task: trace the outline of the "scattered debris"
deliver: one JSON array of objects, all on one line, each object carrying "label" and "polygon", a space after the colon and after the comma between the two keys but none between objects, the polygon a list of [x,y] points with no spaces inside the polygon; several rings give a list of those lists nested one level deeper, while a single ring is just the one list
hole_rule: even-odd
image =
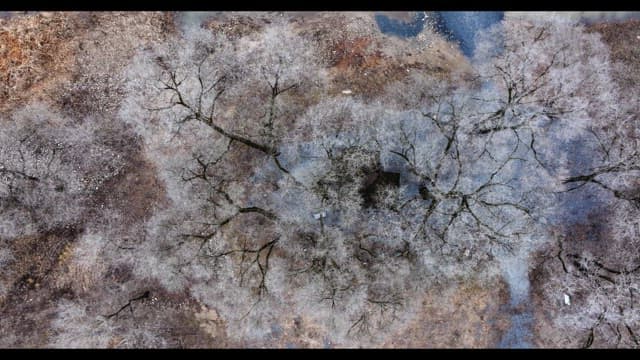
[{"label": "scattered debris", "polygon": [[322,218],[326,218],[326,213],[327,212],[323,211],[322,212],[314,214],[313,216],[315,220],[320,220]]}]

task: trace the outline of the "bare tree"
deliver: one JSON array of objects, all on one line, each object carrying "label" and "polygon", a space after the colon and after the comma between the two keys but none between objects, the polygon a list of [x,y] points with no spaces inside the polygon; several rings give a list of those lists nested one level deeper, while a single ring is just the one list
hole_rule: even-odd
[{"label": "bare tree", "polygon": [[[479,68],[497,80],[502,97],[497,111],[480,123],[479,134],[511,131],[520,138],[525,131],[529,134],[522,143],[531,148],[540,164],[559,180],[558,199],[569,193],[584,191],[605,203],[610,203],[613,214],[601,209],[601,217],[588,220],[579,225],[560,220],[553,221],[570,231],[564,234],[553,234],[539,266],[549,284],[543,285],[543,308],[553,314],[549,325],[553,331],[540,337],[546,346],[637,346],[637,320],[633,314],[634,298],[638,281],[636,274],[638,255],[635,249],[637,240],[634,218],[638,204],[637,181],[638,168],[636,126],[637,121],[634,106],[635,89],[622,90],[613,77],[614,65],[609,58],[609,51],[595,33],[587,33],[581,25],[551,18],[551,21],[534,21],[525,26],[516,22],[506,22],[505,47],[498,63],[487,63]],[[596,243],[579,240],[575,232],[579,226],[600,226],[603,230],[594,235]],[[555,217],[562,218],[567,210],[558,205]]]},{"label": "bare tree", "polygon": [[0,144],[0,202],[6,227],[2,233],[2,237],[11,237],[28,234],[33,231],[38,232],[45,232],[53,228],[81,222],[82,213],[92,194],[96,192],[106,180],[118,174],[123,165],[123,155],[116,150],[100,143],[93,131],[85,125],[78,126],[47,108],[36,104],[17,111],[10,120],[3,121]]},{"label": "bare tree", "polygon": [[542,294],[546,301],[545,305],[555,309],[552,326],[558,329],[556,332],[543,336],[542,340],[551,345],[564,343],[577,347],[640,347],[638,335],[640,324],[637,308],[640,279],[640,255],[638,251],[638,243],[640,236],[637,219],[638,211],[634,205],[624,200],[617,200],[615,207],[607,217],[610,221],[598,242],[589,244],[569,235],[560,236],[555,244],[550,244],[541,266],[547,277],[547,282],[542,288]]},{"label": "bare tree", "polygon": [[[552,22],[505,24],[504,48],[494,49],[485,42],[479,45],[475,78],[462,84],[416,75],[391,87],[385,101],[365,103],[347,97],[326,95],[320,63],[315,59],[312,41],[296,36],[294,28],[277,24],[231,43],[200,29],[153,51],[141,54],[132,67],[131,98],[120,113],[137,127],[153,160],[160,165],[172,204],[147,224],[152,241],[137,250],[148,255],[140,265],[152,276],[160,276],[167,287],[187,287],[203,301],[227,309],[235,334],[247,335],[240,322],[252,319],[252,337],[264,336],[268,322],[283,311],[313,309],[315,320],[323,323],[341,339],[375,339],[386,326],[399,326],[416,303],[410,298],[430,284],[493,272],[499,258],[532,251],[549,239],[545,229],[560,183],[584,183],[618,170],[636,153],[617,156],[616,134],[602,147],[611,162],[577,175],[567,175],[568,165],[552,154],[567,143],[592,132],[594,124],[612,112],[608,104],[614,87],[608,74],[606,48],[576,24]],[[631,268],[610,268],[623,274]]]}]

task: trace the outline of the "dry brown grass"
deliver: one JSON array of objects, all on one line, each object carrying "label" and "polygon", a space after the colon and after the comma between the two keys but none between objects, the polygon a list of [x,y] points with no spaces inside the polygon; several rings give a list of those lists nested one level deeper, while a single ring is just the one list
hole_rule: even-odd
[{"label": "dry brown grass", "polygon": [[68,247],[80,233],[75,228],[69,227],[54,230],[42,235],[25,237],[13,240],[10,244],[10,249],[14,255],[15,261],[7,268],[3,269],[1,280],[5,283],[12,284],[8,296],[0,305],[0,328],[6,336],[0,340],[0,347],[31,347],[46,346],[50,330],[50,322],[55,316],[55,301],[62,297],[73,296],[66,288],[60,289],[55,287],[55,280],[60,261],[66,258],[65,253]]},{"label": "dry brown grass", "polygon": [[5,20],[0,20],[0,75],[0,111],[10,110],[22,104],[26,101],[37,99],[45,101],[51,99],[44,94],[49,92],[61,81],[69,77],[74,62],[75,41],[82,33],[80,23],[71,19],[74,15],[62,13],[38,14],[32,16],[16,17]]},{"label": "dry brown grass", "polygon": [[505,283],[500,278],[494,278],[492,282],[484,283],[471,281],[445,288],[434,288],[424,295],[421,311],[415,314],[414,320],[408,323],[404,331],[393,335],[391,340],[384,344],[384,347],[393,347],[424,348],[439,347],[472,348],[495,347],[503,333],[509,325],[509,315],[500,307],[508,301],[508,290]]}]

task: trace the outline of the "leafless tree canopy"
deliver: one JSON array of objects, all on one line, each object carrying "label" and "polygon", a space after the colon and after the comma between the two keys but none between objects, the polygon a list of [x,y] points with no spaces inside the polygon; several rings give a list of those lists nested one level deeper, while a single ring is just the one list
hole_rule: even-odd
[{"label": "leafless tree canopy", "polygon": [[[69,119],[40,104],[32,104],[0,123],[0,239],[5,242],[66,227],[83,228],[81,256],[117,258],[142,280],[159,283],[166,291],[187,292],[191,298],[224,314],[228,336],[251,341],[265,337],[273,320],[283,313],[303,313],[326,329],[330,340],[344,344],[376,344],[388,330],[399,329],[422,306],[418,295],[430,288],[475,277],[486,279],[501,274],[508,261],[518,261],[533,274],[537,304],[550,311],[547,325],[555,330],[541,335],[543,346],[640,346],[640,319],[637,300],[640,295],[640,213],[637,89],[624,89],[613,79],[608,47],[576,23],[552,19],[529,22],[509,20],[479,37],[471,73],[445,80],[417,70],[384,89],[382,97],[372,100],[332,89],[326,65],[311,34],[300,34],[294,25],[278,21],[241,36],[230,38],[203,28],[191,29],[138,52],[126,69],[126,95],[115,120]],[[123,176],[129,149],[106,138],[124,132],[115,123],[131,125],[166,194],[167,201],[153,210],[124,241],[115,240],[122,228],[110,226],[127,217],[98,211],[103,184]],[[582,241],[565,218],[567,199],[582,192],[592,192],[611,208],[596,245]],[[84,331],[111,331],[126,313],[154,298],[148,290],[124,297],[92,323],[86,322],[79,304],[65,303],[63,315]],[[131,330],[142,341],[160,341],[142,330]],[[575,159],[577,148],[589,158]],[[564,295],[573,300],[570,305],[561,303]],[[108,274],[120,276],[115,265]]]}]

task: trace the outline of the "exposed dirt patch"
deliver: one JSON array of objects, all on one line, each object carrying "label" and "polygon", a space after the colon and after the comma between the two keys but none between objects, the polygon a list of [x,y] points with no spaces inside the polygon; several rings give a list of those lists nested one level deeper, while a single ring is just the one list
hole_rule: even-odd
[{"label": "exposed dirt patch", "polygon": [[[209,348],[226,347],[230,346],[226,333],[224,320],[219,317],[215,309],[209,309],[201,305],[185,291],[175,292],[167,291],[155,281],[144,283],[137,281],[132,281],[128,283],[130,289],[138,289],[134,291],[128,291],[129,297],[120,297],[120,302],[114,302],[112,309],[107,310],[107,314],[95,314],[99,316],[106,317],[108,322],[115,329],[109,335],[108,347],[117,348],[126,348],[144,346],[140,342],[138,332],[147,332],[152,335],[160,346],[174,348]],[[92,313],[98,313],[105,310],[105,307],[92,309]],[[134,333],[130,329],[138,329]]]},{"label": "exposed dirt patch", "polygon": [[627,101],[636,101],[640,88],[640,20],[629,20],[623,22],[603,23],[595,24],[587,28],[590,31],[599,32],[602,36],[602,40],[610,47],[611,60],[620,64],[614,68],[614,78],[623,89],[622,96],[632,99]]},{"label": "exposed dirt patch", "polygon": [[360,37],[352,39],[341,39],[330,46],[331,56],[329,60],[331,67],[333,92],[337,93],[346,90],[369,97],[373,97],[381,92],[386,84],[402,79],[407,75],[408,67],[394,63],[392,59],[384,55],[380,49],[380,45],[373,43],[372,39],[367,37]]},{"label": "exposed dirt patch", "polygon": [[57,302],[62,298],[72,299],[76,296],[67,289],[57,290],[47,287],[41,287],[24,293],[22,297],[22,301],[16,301],[4,306],[0,314],[0,330],[4,334],[0,339],[0,347],[33,348],[44,347],[48,346],[51,336],[53,332],[51,324],[52,320],[57,316]]},{"label": "exposed dirt patch", "polygon": [[502,335],[509,325],[509,314],[503,312],[500,305],[508,302],[509,293],[506,284],[497,277],[493,283],[483,284],[471,282],[447,289],[434,288],[424,295],[422,310],[416,314],[414,320],[408,323],[404,331],[394,335],[392,340],[384,344],[384,347],[409,347],[413,348],[434,347],[469,347],[473,348],[488,347],[495,347]]},{"label": "exposed dirt patch", "polygon": [[323,348],[332,347],[332,345],[328,340],[327,330],[318,324],[306,314],[290,314],[283,317],[279,323],[272,325],[269,339],[258,344],[245,344],[245,346],[285,348]]},{"label": "exposed dirt patch", "polygon": [[50,321],[55,315],[55,302],[62,297],[74,297],[73,293],[66,289],[59,289],[54,286],[57,268],[60,262],[65,259],[64,252],[68,245],[74,242],[81,231],[72,227],[53,230],[41,236],[32,236],[13,240],[9,246],[14,255],[14,262],[2,270],[2,282],[13,284],[6,298],[0,304],[0,329],[12,329],[2,333],[7,335],[0,340],[0,347],[37,347],[46,346],[51,329]]},{"label": "exposed dirt patch", "polygon": [[94,199],[94,201],[97,206],[96,211],[103,205],[108,209],[114,209],[126,215],[126,225],[133,225],[134,223],[143,221],[149,218],[155,209],[167,203],[167,201],[164,184],[157,176],[157,171],[155,167],[144,155],[141,150],[132,154],[126,165],[117,177],[111,179],[105,183]]},{"label": "exposed dirt patch", "polygon": [[318,44],[320,55],[329,69],[330,81],[329,94],[334,95],[350,89],[352,95],[372,99],[381,94],[387,85],[403,79],[412,71],[423,71],[435,76],[447,76],[454,70],[464,70],[469,68],[468,62],[456,47],[445,41],[428,27],[416,38],[407,39],[381,34],[375,22],[373,13],[352,12],[354,13],[317,13],[294,17],[299,34]]},{"label": "exposed dirt patch", "polygon": [[358,37],[353,39],[341,39],[331,46],[332,50],[331,52],[330,65],[335,68],[335,71],[344,71],[349,68],[362,68],[375,66],[380,64],[383,56],[379,48],[372,51],[369,50],[373,39],[365,37]]},{"label": "exposed dirt patch", "polygon": [[14,256],[14,260],[7,269],[3,269],[3,277],[12,274],[14,279],[13,284],[13,288],[8,297],[8,302],[24,300],[24,295],[30,291],[44,286],[49,281],[53,271],[58,262],[64,258],[64,252],[68,244],[72,243],[78,235],[80,231],[73,227],[67,227],[53,230],[41,236],[29,236],[8,242],[9,247]]}]

